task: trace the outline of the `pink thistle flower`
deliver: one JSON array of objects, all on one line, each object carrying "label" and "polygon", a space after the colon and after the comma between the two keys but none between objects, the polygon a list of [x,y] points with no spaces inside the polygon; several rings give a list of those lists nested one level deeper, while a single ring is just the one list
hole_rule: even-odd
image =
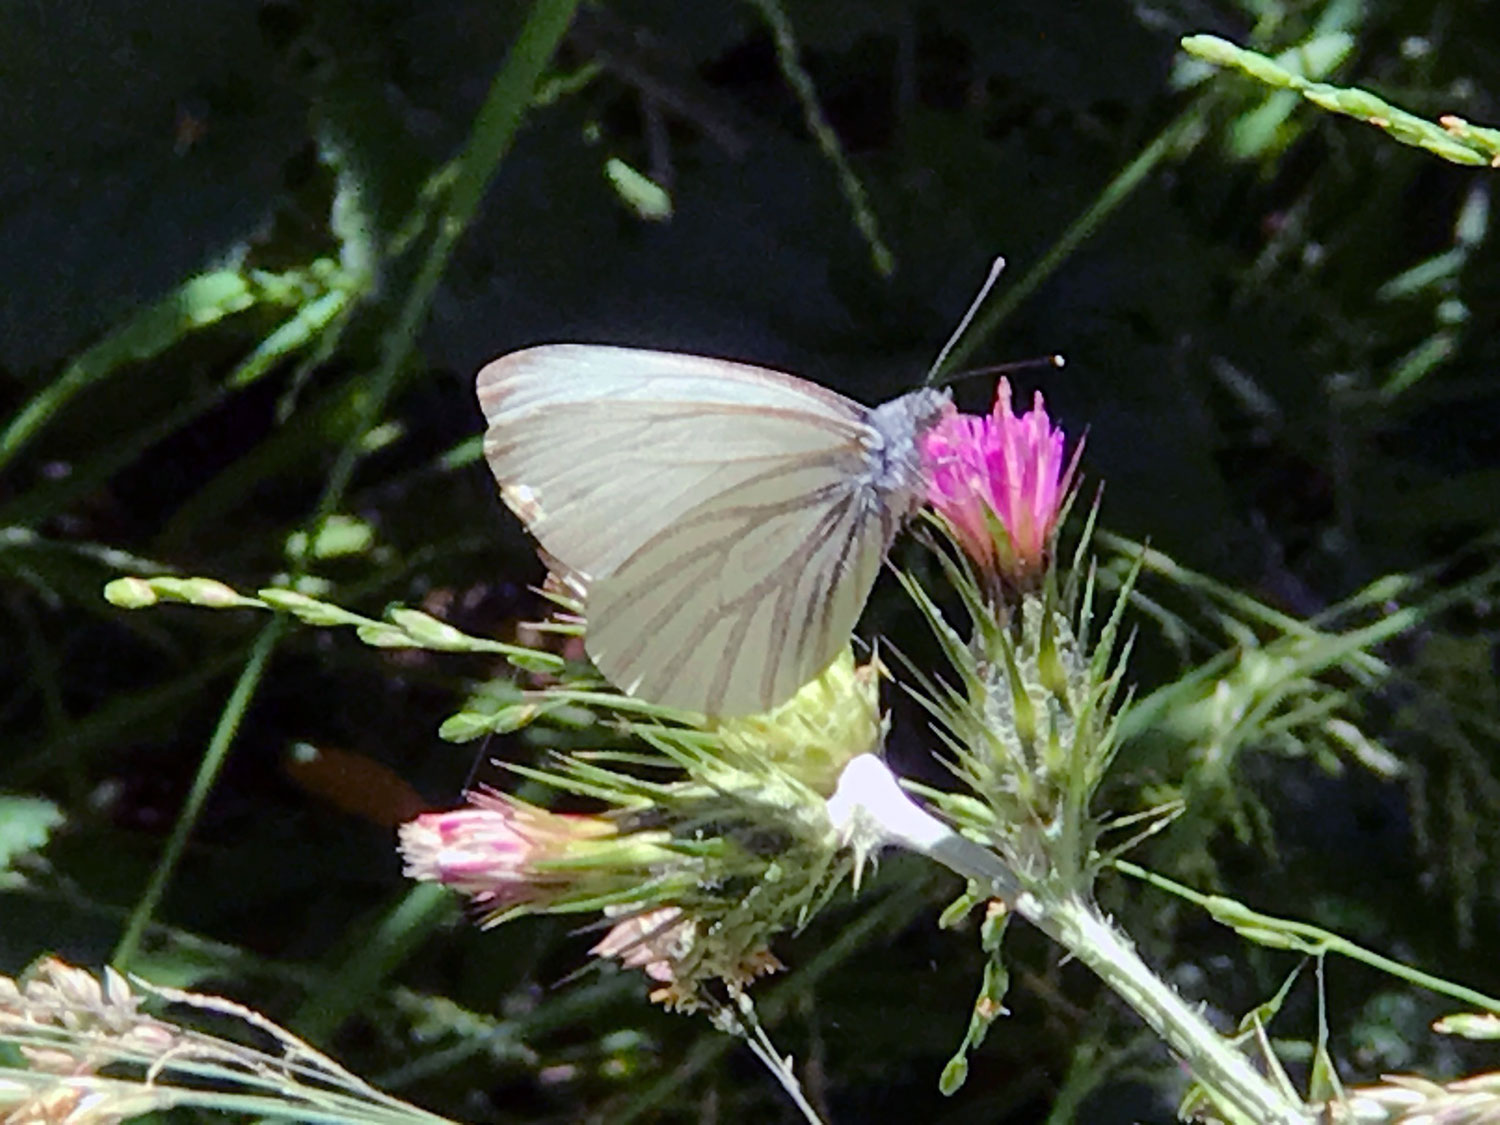
[{"label": "pink thistle flower", "polygon": [[1001,378],[994,407],[989,417],[953,414],[939,422],[924,437],[923,452],[929,480],[928,499],[949,524],[965,551],[984,573],[995,575],[1017,586],[1027,586],[1043,572],[1058,519],[1067,500],[1077,463],[1077,450],[1071,462],[1065,458],[1065,435],[1051,424],[1040,391],[1035,394],[1033,409],[1019,417],[1012,412],[1010,383]]},{"label": "pink thistle flower", "polygon": [[494,918],[521,906],[545,906],[576,886],[584,873],[563,863],[588,847],[589,843],[616,836],[615,826],[596,816],[554,813],[499,793],[481,790],[468,793],[470,807],[423,814],[399,827],[399,841],[407,877],[440,883],[470,896],[474,903]]}]

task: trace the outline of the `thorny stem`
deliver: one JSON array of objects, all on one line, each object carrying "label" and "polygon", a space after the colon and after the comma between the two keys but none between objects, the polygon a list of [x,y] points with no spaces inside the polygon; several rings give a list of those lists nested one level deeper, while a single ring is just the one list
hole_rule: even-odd
[{"label": "thorny stem", "polygon": [[850,843],[867,851],[882,844],[900,846],[918,852],[979,885],[1054,940],[1110,987],[1181,1057],[1214,1100],[1215,1108],[1239,1125],[1312,1125],[1312,1113],[1264,1076],[1140,958],[1129,938],[1100,913],[1085,891],[1073,886],[1027,888],[994,852],[966,838],[920,808],[899,787],[887,767],[872,755],[863,755],[850,762],[829,805],[830,816]]},{"label": "thorny stem", "polygon": [[1027,917],[1090,969],[1123,1000],[1181,1057],[1212,1096],[1217,1108],[1250,1125],[1306,1125],[1315,1119],[1309,1110],[1289,1097],[1257,1070],[1204,1019],[1198,1007],[1191,1005],[1146,965],[1126,936],[1081,895],[1072,892],[1046,904],[1039,917]]}]

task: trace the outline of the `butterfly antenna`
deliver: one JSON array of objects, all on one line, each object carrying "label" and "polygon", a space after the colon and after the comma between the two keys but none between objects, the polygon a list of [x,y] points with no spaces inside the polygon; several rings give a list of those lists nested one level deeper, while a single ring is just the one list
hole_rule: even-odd
[{"label": "butterfly antenna", "polygon": [[484,738],[471,761],[470,766],[460,792],[465,795],[474,787],[481,764],[486,760],[486,752],[494,737],[494,733],[489,733]]},{"label": "butterfly antenna", "polygon": [[927,386],[932,385],[947,358],[972,322],[982,304],[996,283],[1006,264],[1004,256],[997,256],[992,263],[985,281],[956,328],[947,341],[930,367],[923,384]]},{"label": "butterfly antenna", "polygon": [[1066,365],[1066,360],[1061,354],[1052,354],[963,370],[943,379],[942,383],[951,384],[964,379],[989,375],[1003,375],[1043,367],[1062,370]]}]

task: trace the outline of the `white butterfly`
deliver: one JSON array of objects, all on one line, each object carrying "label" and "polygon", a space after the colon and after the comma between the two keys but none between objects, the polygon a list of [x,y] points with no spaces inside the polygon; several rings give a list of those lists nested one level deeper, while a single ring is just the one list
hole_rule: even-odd
[{"label": "white butterfly", "polygon": [[768,711],[822,671],[847,641],[895,532],[926,498],[919,438],[951,409],[948,393],[924,388],[872,409],[805,380],[762,368],[697,356],[601,346],[549,345],[514,352],[489,363],[478,375],[476,391],[488,425],[483,449],[505,499],[548,553],[577,574],[585,586],[586,651],[602,673],[625,692],[665,705],[721,716]]}]

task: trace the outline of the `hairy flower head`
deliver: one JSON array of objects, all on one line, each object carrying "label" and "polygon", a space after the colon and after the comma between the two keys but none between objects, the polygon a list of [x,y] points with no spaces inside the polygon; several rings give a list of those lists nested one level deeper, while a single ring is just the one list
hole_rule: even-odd
[{"label": "hairy flower head", "polygon": [[851,649],[847,647],[819,676],[802,687],[792,698],[765,714],[719,720],[713,729],[726,751],[779,767],[822,796],[832,793],[845,763],[877,747],[883,734],[879,703],[879,666],[874,662],[856,667]]}]

